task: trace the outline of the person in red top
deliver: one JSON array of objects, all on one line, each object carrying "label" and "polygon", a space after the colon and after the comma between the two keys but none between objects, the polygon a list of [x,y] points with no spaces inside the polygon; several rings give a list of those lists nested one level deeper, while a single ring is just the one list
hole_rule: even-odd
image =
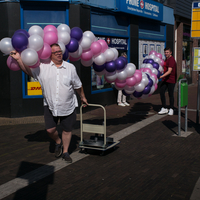
[{"label": "person in red top", "polygon": [[[162,82],[160,88],[160,94],[162,105],[162,107],[158,114],[164,114],[173,115],[174,113],[174,88],[176,83],[177,77],[176,61],[172,55],[172,52],[170,48],[166,47],[164,50],[164,53],[166,58],[164,64],[164,74],[159,77],[162,78]],[[168,111],[166,104],[166,102],[165,93],[168,88],[168,92],[170,104],[170,108]]]}]

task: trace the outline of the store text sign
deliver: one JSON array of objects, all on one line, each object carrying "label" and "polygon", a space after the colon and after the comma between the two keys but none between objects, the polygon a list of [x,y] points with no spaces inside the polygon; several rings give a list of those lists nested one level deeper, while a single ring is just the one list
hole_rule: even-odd
[{"label": "store text sign", "polygon": [[193,2],[192,5],[192,10],[191,25],[191,37],[194,38],[200,38],[200,2]]},{"label": "store text sign", "polygon": [[163,5],[154,1],[148,0],[120,0],[120,7],[119,11],[128,13],[145,17],[158,20],[161,21],[163,20]]}]

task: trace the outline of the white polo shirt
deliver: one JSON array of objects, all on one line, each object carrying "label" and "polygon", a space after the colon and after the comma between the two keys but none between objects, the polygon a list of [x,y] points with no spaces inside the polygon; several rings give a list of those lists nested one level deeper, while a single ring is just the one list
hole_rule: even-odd
[{"label": "white polo shirt", "polygon": [[77,89],[81,88],[82,84],[77,74],[76,69],[74,65],[64,61],[60,67],[56,67],[56,65],[51,61],[49,64],[41,63],[39,67],[35,68],[31,68],[32,73],[34,78],[36,78],[40,83],[42,90],[44,98],[44,105],[48,105],[50,110],[52,111],[53,116],[67,116],[71,114],[78,105],[78,104],[74,89]]}]

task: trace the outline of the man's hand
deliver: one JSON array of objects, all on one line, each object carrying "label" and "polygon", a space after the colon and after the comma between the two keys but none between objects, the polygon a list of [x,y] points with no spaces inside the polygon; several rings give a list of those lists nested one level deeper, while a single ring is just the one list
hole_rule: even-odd
[{"label": "man's hand", "polygon": [[16,51],[15,50],[10,52],[10,56],[12,57],[17,61],[19,61],[21,58],[20,54]]},{"label": "man's hand", "polygon": [[81,96],[81,104],[87,104],[82,107],[86,107],[88,104],[87,100],[84,96],[83,99]]}]

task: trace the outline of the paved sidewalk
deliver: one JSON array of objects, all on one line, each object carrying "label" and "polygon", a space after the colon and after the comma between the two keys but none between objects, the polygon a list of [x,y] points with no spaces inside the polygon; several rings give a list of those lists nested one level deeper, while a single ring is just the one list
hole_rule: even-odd
[{"label": "paved sidewalk", "polygon": [[[92,154],[82,154],[78,152],[78,143],[80,140],[80,134],[79,115],[73,134],[70,150],[73,158],[75,162],[69,165],[64,163],[61,159],[55,159],[53,153],[52,143],[46,135],[42,116],[35,118],[7,119],[0,119],[0,133],[1,137],[0,146],[1,151],[0,156],[0,183],[1,193],[5,192],[9,183],[15,182],[16,192],[8,194],[2,199],[103,199],[168,199],[190,199],[195,189],[197,195],[194,199],[200,199],[200,193],[198,197],[198,184],[195,186],[200,176],[200,159],[199,155],[200,151],[199,145],[200,139],[199,135],[200,131],[200,126],[195,124],[196,120],[196,98],[197,86],[189,86],[188,115],[188,131],[194,132],[186,138],[182,137],[172,136],[178,132],[178,117],[176,112],[174,116],[162,116],[156,115],[160,108],[160,99],[158,93],[146,99],[138,100],[130,100],[131,107],[120,107],[116,105],[105,106],[107,114],[107,135],[117,138],[121,141],[116,150],[109,150],[105,156],[99,156],[99,153],[89,152]],[[92,123],[102,123],[102,113],[101,109],[84,112],[83,118]],[[42,173],[36,175],[35,171],[43,169]],[[182,118],[182,127],[184,127],[184,118]],[[182,114],[184,117],[184,110]]]}]

